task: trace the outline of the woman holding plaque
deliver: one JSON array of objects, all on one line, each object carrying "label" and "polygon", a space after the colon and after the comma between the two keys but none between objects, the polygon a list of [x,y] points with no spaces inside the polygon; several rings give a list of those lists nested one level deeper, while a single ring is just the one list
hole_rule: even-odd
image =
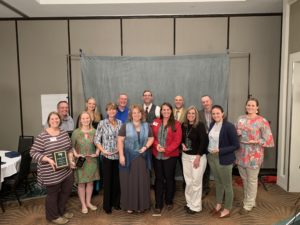
[{"label": "woman holding plaque", "polygon": [[199,121],[199,116],[198,111],[195,106],[190,106],[187,110],[185,116],[184,121],[182,125],[182,155],[183,173],[186,184],[185,190],[186,206],[184,207],[187,213],[192,214],[202,211],[202,181],[205,170],[207,164],[207,160],[206,156],[207,150],[208,139],[205,126],[202,122]]},{"label": "woman holding plaque", "polygon": [[120,208],[120,193],[119,170],[119,156],[117,148],[117,137],[122,124],[120,120],[116,119],[117,107],[116,103],[108,103],[106,106],[107,118],[99,122],[95,136],[94,141],[98,149],[101,153],[103,161],[102,167],[103,169],[104,190],[103,201],[103,207],[104,211],[108,214],[112,213],[112,207],[117,210],[121,209]]},{"label": "woman holding plaque", "polygon": [[[236,130],[233,124],[229,122],[224,119],[224,112],[222,107],[218,105],[214,105],[212,108],[212,122],[209,128],[209,141],[208,152],[209,150],[208,158],[208,162],[213,173],[215,179],[216,193],[216,199],[217,203],[215,207],[211,210],[211,214],[215,216],[216,215],[220,218],[225,218],[230,217],[230,211],[232,207],[233,199],[232,174],[232,170],[235,159],[235,152],[239,147],[239,142]],[[222,208],[223,197],[224,199],[224,208]]]},{"label": "woman holding plaque", "polygon": [[93,181],[99,180],[99,172],[97,158],[99,155],[99,149],[96,150],[93,141],[95,133],[95,130],[92,126],[92,121],[89,113],[85,111],[79,115],[79,128],[73,131],[71,140],[72,140],[73,151],[74,155],[77,159],[76,169],[74,174],[75,176],[75,181],[78,185],[78,194],[81,204],[81,212],[85,214],[88,213],[88,208],[93,211],[98,209],[97,207],[91,204],[91,199],[93,191]]},{"label": "woman holding plaque", "polygon": [[[165,202],[168,210],[173,209],[173,200],[175,189],[175,173],[177,158],[179,155],[179,147],[181,143],[182,136],[181,123],[175,120],[171,104],[169,103],[162,103],[161,109],[160,118],[155,119],[152,124],[152,128],[154,139],[152,150],[153,156],[153,165],[155,173],[155,198],[156,202],[154,212],[155,215],[160,215],[163,207],[164,201],[165,198]],[[164,194],[166,195],[164,198]]]},{"label": "woman holding plaque", "polygon": [[71,142],[67,132],[64,131],[59,128],[61,124],[61,118],[57,112],[51,112],[48,116],[47,121],[48,127],[42,133],[37,136],[33,145],[30,151],[30,153],[33,159],[38,162],[38,183],[46,187],[47,193],[45,204],[46,210],[46,219],[57,224],[65,224],[73,217],[73,213],[66,212],[65,208],[68,198],[71,193],[74,179],[72,169],[70,168],[75,168],[75,164],[72,160],[72,155],[73,157]]},{"label": "woman holding plaque", "polygon": [[129,213],[135,212],[142,212],[150,208],[150,181],[151,159],[151,152],[149,149],[153,142],[153,135],[149,125],[145,120],[145,114],[142,106],[138,105],[132,105],[129,112],[129,123],[123,124],[119,132],[118,142],[120,169],[121,197],[121,208]]},{"label": "woman holding plaque", "polygon": [[274,142],[272,134],[269,123],[265,118],[259,115],[259,104],[258,100],[254,98],[249,98],[246,103],[246,115],[239,116],[236,126],[238,134],[240,138],[240,149],[236,153],[237,163],[239,172],[243,182],[244,198],[243,203],[243,207],[239,212],[241,215],[249,213],[256,204],[256,200],[258,181],[258,176],[260,169],[264,156],[264,147],[274,147]]}]

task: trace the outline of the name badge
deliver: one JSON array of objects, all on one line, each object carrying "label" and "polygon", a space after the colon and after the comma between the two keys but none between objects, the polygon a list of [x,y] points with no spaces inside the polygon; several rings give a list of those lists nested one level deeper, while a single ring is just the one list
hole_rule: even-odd
[{"label": "name badge", "polygon": [[50,139],[50,143],[51,142],[57,141],[57,138],[55,137],[51,137]]},{"label": "name badge", "polygon": [[157,122],[153,122],[153,125],[156,126],[159,124]]}]

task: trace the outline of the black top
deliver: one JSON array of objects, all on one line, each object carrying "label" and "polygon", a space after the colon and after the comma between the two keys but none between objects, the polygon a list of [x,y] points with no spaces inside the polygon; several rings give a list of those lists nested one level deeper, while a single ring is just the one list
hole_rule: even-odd
[{"label": "black top", "polygon": [[207,154],[208,138],[206,131],[206,129],[204,123],[200,122],[194,127],[189,124],[186,127],[185,124],[182,124],[182,143],[186,143],[185,142],[187,136],[191,141],[191,146],[192,150],[186,151],[182,151],[185,153],[191,155],[200,155]]}]

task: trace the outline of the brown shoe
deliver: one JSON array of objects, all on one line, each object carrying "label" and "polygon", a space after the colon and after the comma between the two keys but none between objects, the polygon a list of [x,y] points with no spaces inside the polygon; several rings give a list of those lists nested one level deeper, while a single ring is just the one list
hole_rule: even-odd
[{"label": "brown shoe", "polygon": [[65,224],[69,222],[69,220],[63,217],[58,217],[57,219],[50,221],[56,224],[61,224],[59,225],[64,224]]}]

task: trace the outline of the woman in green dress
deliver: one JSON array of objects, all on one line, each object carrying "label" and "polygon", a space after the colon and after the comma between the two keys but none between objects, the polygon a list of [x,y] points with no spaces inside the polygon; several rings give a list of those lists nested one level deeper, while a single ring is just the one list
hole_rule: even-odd
[{"label": "woman in green dress", "polygon": [[99,150],[96,149],[93,141],[95,133],[95,130],[92,126],[92,121],[89,113],[85,111],[80,114],[79,119],[79,128],[74,131],[72,135],[72,139],[73,153],[76,158],[82,157],[86,158],[82,166],[83,167],[77,167],[74,174],[75,176],[75,182],[78,183],[78,194],[82,205],[81,212],[85,214],[88,213],[88,208],[93,211],[98,209],[97,207],[91,204],[91,200],[93,189],[93,180],[99,180],[99,171],[98,167],[97,158],[99,154]]}]

